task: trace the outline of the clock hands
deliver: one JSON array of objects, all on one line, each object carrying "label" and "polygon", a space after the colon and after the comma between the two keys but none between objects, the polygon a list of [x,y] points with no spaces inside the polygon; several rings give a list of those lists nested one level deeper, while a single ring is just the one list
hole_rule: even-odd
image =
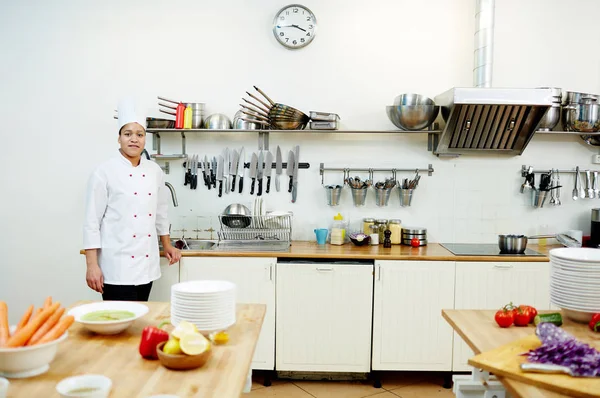
[{"label": "clock hands", "polygon": [[305,32],[306,32],[306,30],[302,28],[297,25],[293,25],[293,24],[291,25],[278,25],[277,28],[290,27],[294,27]]},{"label": "clock hands", "polygon": [[302,28],[297,25],[292,25],[292,27],[294,27],[303,31],[306,32],[306,30]]}]

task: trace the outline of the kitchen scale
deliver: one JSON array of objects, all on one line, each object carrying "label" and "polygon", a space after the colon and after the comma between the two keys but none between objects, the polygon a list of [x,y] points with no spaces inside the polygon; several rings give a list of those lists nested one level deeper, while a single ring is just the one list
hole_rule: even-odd
[{"label": "kitchen scale", "polygon": [[441,243],[441,245],[455,255],[470,256],[496,256],[503,257],[501,256],[520,257],[542,257],[545,255],[538,252],[527,248],[524,253],[520,254],[501,253],[497,244],[474,244],[452,243]]}]

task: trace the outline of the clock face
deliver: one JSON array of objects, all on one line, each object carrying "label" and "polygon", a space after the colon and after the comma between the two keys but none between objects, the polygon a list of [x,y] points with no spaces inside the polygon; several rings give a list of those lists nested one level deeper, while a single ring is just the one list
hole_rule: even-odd
[{"label": "clock face", "polygon": [[317,25],[316,17],[309,9],[301,5],[293,4],[283,8],[277,13],[273,22],[273,32],[279,43],[290,49],[296,49],[304,47],[311,43],[315,36]]}]

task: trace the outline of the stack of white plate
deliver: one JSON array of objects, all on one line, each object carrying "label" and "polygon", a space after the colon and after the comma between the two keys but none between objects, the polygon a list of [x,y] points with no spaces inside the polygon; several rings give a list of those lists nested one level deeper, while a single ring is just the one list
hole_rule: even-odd
[{"label": "stack of white plate", "polygon": [[562,248],[550,250],[551,273],[550,278],[550,290],[551,302],[561,308],[566,316],[577,322],[589,322],[593,314],[600,312],[600,249],[584,248]]},{"label": "stack of white plate", "polygon": [[224,330],[235,324],[236,318],[236,296],[235,298],[236,287],[233,283],[226,281],[202,280],[195,280],[174,284],[171,289],[171,323],[175,326],[184,320],[195,324],[199,331],[206,334],[216,331]]}]

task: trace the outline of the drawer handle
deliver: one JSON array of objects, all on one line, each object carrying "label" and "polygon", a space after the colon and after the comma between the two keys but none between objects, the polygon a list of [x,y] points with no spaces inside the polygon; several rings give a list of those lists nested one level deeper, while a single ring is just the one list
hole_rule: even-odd
[{"label": "drawer handle", "polygon": [[333,271],[335,270],[331,267],[317,267],[316,270],[322,272],[329,271],[327,272],[331,271]]},{"label": "drawer handle", "polygon": [[496,264],[495,263],[494,268],[503,269],[512,269],[513,267],[513,265],[509,264]]}]

